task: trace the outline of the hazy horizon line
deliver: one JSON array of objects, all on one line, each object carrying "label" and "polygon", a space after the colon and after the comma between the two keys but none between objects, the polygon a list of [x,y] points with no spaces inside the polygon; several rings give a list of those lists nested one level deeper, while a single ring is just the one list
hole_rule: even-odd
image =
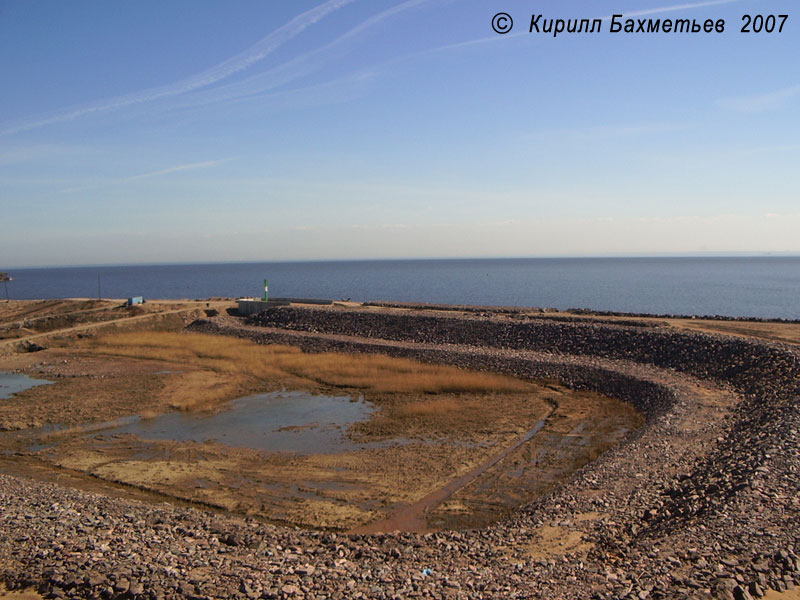
[{"label": "hazy horizon line", "polygon": [[21,265],[10,267],[2,267],[9,275],[13,276],[12,270],[93,268],[183,266],[259,264],[284,264],[358,262],[403,262],[496,260],[575,259],[651,258],[727,258],[800,257],[800,250],[796,251],[726,251],[680,252],[626,253],[571,254],[496,256],[492,255],[455,257],[449,256],[362,258],[322,258],[273,260],[261,259],[226,260],[222,261],[183,261],[96,263]]}]

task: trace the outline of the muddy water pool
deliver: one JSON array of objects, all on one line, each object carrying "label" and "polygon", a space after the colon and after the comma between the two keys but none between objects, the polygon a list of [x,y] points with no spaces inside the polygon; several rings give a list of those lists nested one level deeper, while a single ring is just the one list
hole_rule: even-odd
[{"label": "muddy water pool", "polygon": [[107,435],[122,434],[134,434],[144,439],[207,442],[216,442],[229,446],[249,448],[267,452],[293,452],[303,454],[334,453],[363,448],[371,445],[352,442],[346,435],[347,428],[354,423],[368,419],[378,408],[361,397],[313,395],[302,391],[282,391],[250,396],[232,401],[227,410],[215,414],[169,413],[149,419],[138,418],[105,432]]},{"label": "muddy water pool", "polygon": [[50,381],[46,380],[32,378],[24,374],[8,372],[0,372],[0,399],[10,399],[13,395],[34,387],[41,385],[46,385],[54,383]]}]

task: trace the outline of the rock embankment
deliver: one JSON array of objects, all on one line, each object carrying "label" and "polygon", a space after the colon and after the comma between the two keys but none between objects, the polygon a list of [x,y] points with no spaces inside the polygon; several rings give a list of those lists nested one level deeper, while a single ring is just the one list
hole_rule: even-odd
[{"label": "rock embankment", "polygon": [[329,308],[302,309],[290,307],[268,310],[246,326],[225,316],[195,323],[192,329],[250,337],[256,341],[294,343],[309,351],[380,352],[534,377],[557,377],[573,387],[594,389],[633,403],[648,416],[645,426],[581,471],[555,491],[523,508],[510,519],[481,530],[430,534],[341,535],[283,529],[236,517],[99,497],[44,484],[0,476],[0,578],[12,585],[32,584],[50,597],[203,598],[724,598],[745,599],[800,585],[800,438],[800,354],[791,346],[627,324],[513,319],[492,314],[440,315]]},{"label": "rock embankment", "polygon": [[258,326],[300,331],[315,332],[402,341],[465,345],[619,359],[671,369],[704,379],[710,379],[732,385],[743,393],[800,396],[800,356],[787,348],[747,339],[678,331],[669,329],[649,329],[626,325],[592,322],[561,322],[546,318],[520,322],[504,319],[423,315],[404,313],[379,313],[368,311],[313,310],[287,307],[283,309],[273,309],[252,317],[250,323]]}]

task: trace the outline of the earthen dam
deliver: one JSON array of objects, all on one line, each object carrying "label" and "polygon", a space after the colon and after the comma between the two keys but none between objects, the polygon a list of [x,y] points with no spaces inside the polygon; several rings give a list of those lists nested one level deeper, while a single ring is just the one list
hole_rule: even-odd
[{"label": "earthen dam", "polygon": [[555,379],[574,389],[595,391],[633,404],[645,417],[645,424],[544,497],[538,498],[501,522],[478,529],[429,533],[342,534],[288,529],[245,518],[171,506],[142,504],[11,477],[0,476],[0,580],[13,587],[36,586],[46,597],[211,598],[751,598],[800,586],[800,352],[795,345],[739,336],[678,330],[652,319],[557,316],[519,310],[453,310],[451,306],[356,306],[273,307],[246,320],[223,316],[194,321],[188,329],[298,346],[307,352],[336,351],[384,354],[538,379]]}]

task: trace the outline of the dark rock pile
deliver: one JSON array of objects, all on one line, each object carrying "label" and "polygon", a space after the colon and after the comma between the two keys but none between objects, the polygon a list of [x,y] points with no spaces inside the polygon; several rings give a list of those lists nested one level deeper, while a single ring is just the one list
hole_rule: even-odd
[{"label": "dark rock pile", "polygon": [[800,390],[800,355],[783,347],[748,339],[662,329],[649,330],[631,326],[593,322],[559,322],[546,318],[521,322],[497,319],[384,313],[361,311],[313,310],[287,307],[269,310],[252,317],[249,322],[254,325],[291,330],[347,335],[390,340],[527,350],[620,359],[673,369],[701,378],[725,382],[740,388],[745,393],[763,393],[778,381],[795,398]]},{"label": "dark rock pile", "polygon": [[525,308],[510,306],[481,306],[459,305],[447,305],[431,303],[394,302],[382,301],[363,302],[363,306],[370,306],[388,308],[397,308],[415,310],[426,310],[447,311],[476,314],[480,316],[495,315],[504,315],[525,320],[534,318],[538,315],[547,314],[550,321],[577,322],[587,322],[586,318],[571,315],[586,315],[592,317],[591,321],[595,323],[603,323],[615,325],[626,325],[642,327],[659,327],[665,324],[651,320],[639,319],[604,319],[601,315],[613,316],[652,317],[652,315],[643,315],[632,313],[600,313],[593,311],[581,309],[571,309],[567,311],[570,315],[556,314],[560,309],[552,308]]}]

